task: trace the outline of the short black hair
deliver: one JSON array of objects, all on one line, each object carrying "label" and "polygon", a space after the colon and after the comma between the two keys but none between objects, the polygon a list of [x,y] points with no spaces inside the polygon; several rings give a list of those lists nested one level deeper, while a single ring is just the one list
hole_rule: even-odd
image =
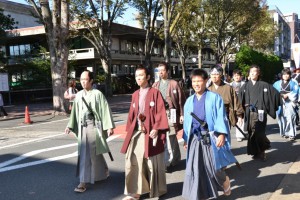
[{"label": "short black hair", "polygon": [[164,66],[166,71],[168,72],[169,70],[169,64],[166,62],[162,62],[158,64],[158,67],[163,66]]},{"label": "short black hair", "polygon": [[203,78],[205,80],[209,79],[208,78],[208,73],[203,69],[198,69],[200,68],[192,70],[191,74],[190,75],[190,79],[191,79],[195,76],[199,76]]},{"label": "short black hair", "polygon": [[256,68],[260,74],[261,72],[261,70],[259,66],[255,64],[252,64],[249,69],[249,72],[252,68]]},{"label": "short black hair", "polygon": [[291,76],[291,72],[289,68],[285,68],[281,71],[281,75],[287,74]]},{"label": "short black hair", "polygon": [[146,76],[150,75],[150,73],[148,69],[149,68],[144,67],[146,66],[140,65],[136,68],[136,70],[134,71],[140,70],[144,70],[146,74]]},{"label": "short black hair", "polygon": [[236,69],[233,71],[233,75],[236,74],[240,75],[241,77],[242,75],[242,73],[240,69]]},{"label": "short black hair", "polygon": [[258,81],[260,79],[262,74],[261,75],[261,70],[259,66],[255,64],[252,64],[249,69],[249,73],[248,73],[250,76],[250,71],[252,68],[256,68],[259,74],[258,77]]},{"label": "short black hair", "polygon": [[85,72],[88,72],[89,80],[93,80],[93,72],[92,72],[88,70],[85,70],[81,73]]}]

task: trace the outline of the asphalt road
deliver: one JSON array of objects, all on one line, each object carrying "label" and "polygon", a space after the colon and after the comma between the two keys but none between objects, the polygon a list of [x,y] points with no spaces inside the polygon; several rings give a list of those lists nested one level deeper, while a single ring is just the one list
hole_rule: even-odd
[{"label": "asphalt road", "polygon": [[[68,120],[65,116],[43,116],[32,118],[33,125],[22,125],[23,119],[6,121],[1,121],[0,130],[0,199],[11,200],[22,199],[61,200],[92,199],[109,200],[122,199],[124,187],[124,155],[120,153],[119,154],[125,133],[118,133],[109,138],[109,145],[115,160],[114,162],[110,161],[109,157],[105,155],[110,171],[110,176],[108,179],[89,186],[87,191],[81,195],[73,192],[74,187],[78,185],[78,180],[75,176],[75,172],[77,157],[77,148],[76,139],[71,135],[65,135],[63,132]],[[267,200],[277,188],[283,178],[292,164],[298,156],[300,151],[299,141],[291,142],[281,138],[278,133],[278,127],[275,120],[269,119],[267,130],[268,137],[272,143],[272,148],[266,152],[268,157],[266,162],[252,160],[250,156],[246,155],[246,141],[238,142],[234,139],[234,133],[232,133],[232,148],[234,153],[242,166],[242,171],[239,171],[235,165],[229,166],[227,172],[231,179],[232,193],[231,197],[220,196],[220,199],[232,199]],[[181,148],[182,158],[181,163],[172,170],[172,172],[167,174],[168,194],[159,199],[181,199],[182,183],[184,177],[185,159],[185,151]],[[124,126],[127,115],[126,111],[122,110],[116,110],[113,115],[117,126],[120,127]],[[147,200],[147,195],[141,197]]]}]

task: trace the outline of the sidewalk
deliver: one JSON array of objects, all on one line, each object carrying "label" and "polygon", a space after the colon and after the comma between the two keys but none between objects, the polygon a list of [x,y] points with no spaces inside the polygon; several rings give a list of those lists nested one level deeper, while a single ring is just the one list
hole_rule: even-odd
[{"label": "sidewalk", "polygon": [[[271,196],[269,200],[276,200],[280,199],[287,200],[300,199],[300,155],[297,160],[293,163],[287,173],[281,181],[276,190]],[[124,95],[115,95],[112,97],[107,99],[110,106],[113,112],[117,110],[129,110],[130,103],[131,99],[131,94],[126,94]],[[41,103],[31,104],[27,105],[29,108],[30,115],[33,116],[49,115],[54,113],[52,102]],[[9,116],[6,119],[0,118],[0,122],[6,120],[10,120],[20,118],[24,118],[25,112],[25,105],[14,105],[10,106],[4,106]]]},{"label": "sidewalk", "polygon": [[269,200],[280,200],[278,199],[287,200],[299,200],[300,198],[300,155],[290,168],[288,172],[282,180],[277,189],[272,195]]},{"label": "sidewalk", "polygon": [[[0,121],[10,120],[15,119],[24,118],[25,114],[25,107],[28,106],[30,116],[37,116],[50,115],[54,113],[52,100],[49,102],[40,103],[26,104],[12,105],[4,106],[5,109],[8,114],[7,118],[0,117]],[[123,94],[121,95],[115,95],[112,97],[107,99],[108,102],[112,110],[112,111],[117,110],[128,109],[129,111],[129,107],[131,99],[131,94]]]}]

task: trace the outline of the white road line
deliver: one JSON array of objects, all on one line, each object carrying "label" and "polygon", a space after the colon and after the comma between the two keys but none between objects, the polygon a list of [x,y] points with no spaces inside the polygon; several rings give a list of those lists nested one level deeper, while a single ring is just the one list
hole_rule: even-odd
[{"label": "white road line", "polygon": [[[58,120],[48,122],[33,124],[26,125],[22,126],[19,126],[7,128],[1,128],[1,130],[8,130],[15,129],[24,128],[37,126],[42,125],[49,124],[53,123],[58,122],[69,120],[69,118],[64,119]],[[124,122],[126,120],[122,120],[120,121],[114,123],[117,124]]]},{"label": "white road line", "polygon": [[[33,151],[22,155],[16,158],[0,163],[0,173],[17,169],[28,167],[32,166],[46,163],[56,161],[74,157],[78,155],[77,151],[71,154],[55,157],[45,159],[31,162],[15,165],[7,167],[6,166],[10,165],[17,162],[27,158],[44,152],[67,148],[78,145],[76,144],[78,143],[74,143],[72,144],[64,145],[60,146],[43,149]],[[108,142],[109,142],[121,136],[120,134],[118,135],[114,135],[108,138],[107,141]]]},{"label": "white road line", "polygon": [[[18,146],[23,144],[27,144],[29,143],[41,141],[47,139],[54,138],[52,137],[57,137],[65,134],[63,133],[59,134],[58,134],[44,137],[35,139],[22,142],[13,144],[0,147],[0,150],[3,149],[11,147]],[[119,124],[124,122],[124,120],[120,121],[114,123],[116,124]],[[16,126],[15,128],[17,128]],[[2,130],[4,130],[3,128]]]},{"label": "white road line", "polygon": [[65,135],[65,133],[61,133],[59,134],[53,135],[44,137],[31,140],[22,142],[9,145],[8,145],[1,147],[0,146],[0,150],[6,148],[17,146],[24,144],[35,142],[43,140],[48,139],[55,137],[62,136],[60,135]]},{"label": "white road line", "polygon": [[5,167],[0,169],[0,173],[9,171],[18,169],[32,166],[46,163],[56,161],[65,159],[75,157],[79,154],[78,153],[77,151],[73,153],[61,156],[54,157],[46,159],[30,162],[21,164],[8,167]]},{"label": "white road line", "polygon": [[45,152],[55,150],[71,147],[78,145],[78,143],[75,143],[71,144],[65,145],[54,147],[43,149],[32,151],[15,158],[2,163],[0,163],[0,168],[7,166],[20,161],[29,157]]}]

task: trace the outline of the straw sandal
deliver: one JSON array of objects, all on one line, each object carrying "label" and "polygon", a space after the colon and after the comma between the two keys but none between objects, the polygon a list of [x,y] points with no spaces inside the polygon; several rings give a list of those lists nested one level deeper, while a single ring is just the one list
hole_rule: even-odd
[{"label": "straw sandal", "polygon": [[230,180],[228,176],[226,176],[226,179],[224,183],[223,184],[224,195],[227,196],[229,196],[231,193],[231,189]]},{"label": "straw sandal", "polygon": [[133,194],[129,194],[125,196],[122,200],[139,200],[140,196],[136,196]]},{"label": "straw sandal", "polygon": [[80,183],[74,190],[74,192],[81,193],[85,192],[86,191],[86,187],[85,183]]}]

